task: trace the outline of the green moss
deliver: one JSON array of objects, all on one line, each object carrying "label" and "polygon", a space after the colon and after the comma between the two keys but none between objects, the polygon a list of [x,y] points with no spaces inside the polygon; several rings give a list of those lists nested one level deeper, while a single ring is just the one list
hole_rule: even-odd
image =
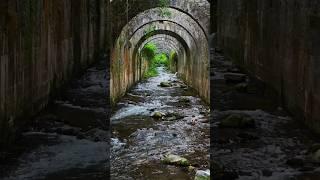
[{"label": "green moss", "polygon": [[172,15],[169,9],[164,7],[165,8],[160,8],[160,16],[162,17],[166,17],[171,18]]},{"label": "green moss", "polygon": [[167,55],[164,53],[159,53],[158,55],[157,53],[153,59],[153,63],[154,63],[158,66],[164,66],[169,67],[169,61]]},{"label": "green moss", "polygon": [[158,5],[161,7],[168,7],[170,4],[170,0],[159,0]]},{"label": "green moss", "polygon": [[155,44],[151,43],[148,43],[143,47],[142,52],[142,57],[146,58],[148,60],[152,60],[156,54],[157,52],[157,46]]},{"label": "green moss", "polygon": [[147,26],[149,27],[145,30],[144,31],[145,36],[146,35],[151,33],[151,32],[155,31],[156,27],[155,25],[150,25],[152,26]]},{"label": "green moss", "polygon": [[141,52],[142,53],[142,57],[148,60],[149,61],[149,65],[148,69],[144,75],[145,79],[146,78],[154,77],[158,75],[157,67],[163,66],[168,67],[169,67],[169,60],[167,54],[166,54],[162,52],[158,52],[158,50],[157,46],[153,43],[147,43],[143,48]]}]

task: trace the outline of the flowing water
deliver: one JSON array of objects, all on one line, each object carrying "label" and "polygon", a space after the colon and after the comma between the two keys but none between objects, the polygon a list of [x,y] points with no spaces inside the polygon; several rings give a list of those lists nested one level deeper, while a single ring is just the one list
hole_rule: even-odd
[{"label": "flowing water", "polygon": [[[111,152],[112,172],[112,179],[194,179],[194,171],[188,171],[186,167],[182,167],[166,165],[160,162],[163,155],[170,153],[185,157],[198,169],[209,169],[209,138],[208,107],[181,81],[173,74],[168,72],[163,68],[159,68],[160,75],[140,83],[120,101],[111,120],[112,124]],[[23,179],[75,179],[79,180],[96,179],[109,179],[108,172],[110,131],[106,114],[108,110],[106,92],[108,85],[106,68],[105,64],[106,60],[102,60],[86,71],[82,77],[71,82],[57,99],[45,110],[31,120],[25,127],[15,146],[8,152],[5,157],[0,159],[0,179],[8,180]],[[157,120],[150,117],[155,110],[167,114],[163,120]],[[163,81],[170,81],[174,86],[165,88],[157,86]]]},{"label": "flowing water", "polygon": [[[118,103],[117,108],[111,118],[112,130],[111,167],[111,175],[112,179],[122,180],[139,179],[157,179],[162,180],[175,179],[194,179],[195,171],[188,171],[188,167],[182,167],[171,165],[167,165],[161,162],[164,156],[168,154],[178,155],[188,159],[195,168],[204,170],[209,169],[209,149],[210,135],[209,131],[210,127],[209,120],[209,107],[203,103],[200,98],[195,96],[195,93],[173,74],[167,71],[162,67],[158,67],[159,75],[139,83]],[[151,116],[156,112],[162,112],[165,116],[161,119],[156,119]],[[160,82],[170,82],[172,87],[160,87]]]}]

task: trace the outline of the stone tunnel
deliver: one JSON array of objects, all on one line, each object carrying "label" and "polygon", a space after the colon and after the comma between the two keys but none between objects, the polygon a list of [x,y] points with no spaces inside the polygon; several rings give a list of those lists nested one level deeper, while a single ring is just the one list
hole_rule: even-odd
[{"label": "stone tunnel", "polygon": [[[110,140],[109,116],[113,108],[138,84],[144,80],[144,74],[150,66],[149,61],[143,55],[143,49],[150,43],[155,44],[160,51],[170,55],[170,77],[178,77],[181,84],[185,83],[206,106],[210,103],[211,113],[210,121],[197,122],[194,117],[209,116],[210,110],[204,112],[202,104],[195,104],[203,109],[196,112],[198,116],[190,116],[190,122],[176,125],[179,129],[190,125],[195,132],[191,134],[198,138],[202,148],[207,145],[208,131],[201,132],[207,124],[206,130],[211,129],[211,155],[230,166],[236,166],[239,176],[245,176],[249,173],[242,171],[248,163],[254,175],[272,176],[272,172],[255,165],[269,158],[286,157],[263,165],[279,173],[284,171],[272,168],[281,164],[291,173],[301,171],[295,166],[307,165],[312,168],[320,162],[317,136],[308,131],[320,135],[320,2],[315,0],[144,0],[5,0],[0,2],[0,153],[14,143],[21,135],[26,125],[36,119],[38,124],[44,118],[37,118],[39,114],[45,113],[50,105],[59,103],[58,97],[70,95],[66,107],[72,109],[72,121],[84,121],[91,118],[104,119],[106,123],[94,123],[109,126],[99,132],[104,136],[103,140],[86,136],[89,132],[74,135],[73,130],[65,132],[64,137],[72,134],[74,142],[85,142],[84,148],[90,147],[93,153],[86,160],[101,160],[98,166],[106,163],[104,157],[96,157],[97,153],[103,154],[97,141],[105,141]],[[237,119],[241,114],[246,114],[245,120],[258,122],[254,128],[226,130],[217,125],[230,112],[238,114],[230,117]],[[258,95],[270,103],[278,114],[269,114],[263,110],[265,104],[248,108],[242,108],[256,100]],[[316,144],[318,150],[315,156],[317,163],[301,160],[307,152],[310,144]],[[226,73],[245,82],[234,85],[226,85]],[[63,92],[74,84],[81,91],[79,96]],[[92,80],[91,76],[85,76],[88,72],[103,78],[93,85],[87,82]],[[182,140],[177,131],[170,134],[164,134],[165,138]],[[253,153],[244,151],[242,147],[252,143]],[[147,133],[151,129],[139,126],[137,133]],[[91,69],[98,62],[103,61],[105,66]],[[186,106],[198,100],[183,99]],[[252,81],[259,83],[259,88],[249,86]],[[104,90],[95,94],[90,92],[100,88]],[[88,107],[82,107],[83,101],[90,102]],[[239,109],[234,109],[233,102],[238,102]],[[90,123],[83,131],[93,129]],[[226,138],[234,134],[236,141]],[[144,117],[139,120],[150,120],[152,116]],[[232,171],[223,173],[234,177]],[[54,133],[58,134],[64,131],[60,128]],[[51,139],[46,136],[35,140]],[[175,118],[186,118],[175,114]],[[83,74],[85,80],[78,80]],[[41,154],[55,154],[51,151]],[[49,120],[57,120],[49,115]],[[153,136],[147,136],[156,139],[156,132]],[[51,115],[60,111],[55,109]],[[125,143],[112,139],[120,144]],[[214,161],[211,167],[216,168]],[[85,82],[79,85],[78,81]],[[137,99],[142,97],[132,96]],[[230,91],[236,91],[233,95]]]},{"label": "stone tunnel", "polygon": [[[210,6],[208,1],[201,1],[197,2],[189,1],[170,1],[164,13],[161,7],[151,8],[146,10],[142,9],[140,13],[134,13],[130,14],[129,20],[123,28],[117,25],[117,29],[122,29],[112,48],[111,63],[111,100],[114,102],[126,93],[128,89],[142,78],[147,66],[147,61],[141,55],[141,50],[147,42],[154,42],[158,44],[162,42],[164,46],[173,46],[172,50],[177,54],[177,62],[176,67],[171,66],[171,70],[175,70],[192,88],[196,90],[203,99],[208,103],[210,98],[209,61],[209,52],[208,41],[210,21]],[[132,7],[134,4],[129,3],[128,6]],[[154,2],[151,2],[154,6],[158,4]],[[119,17],[119,13],[115,12],[116,16]],[[126,11],[125,7],[120,12]]]}]

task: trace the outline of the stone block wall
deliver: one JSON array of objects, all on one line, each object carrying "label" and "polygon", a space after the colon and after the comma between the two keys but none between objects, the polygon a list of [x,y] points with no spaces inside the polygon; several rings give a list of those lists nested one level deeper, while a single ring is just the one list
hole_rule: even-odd
[{"label": "stone block wall", "polygon": [[90,64],[101,54],[106,52],[107,38],[105,34],[107,21],[107,11],[108,1],[102,0],[3,0],[0,4],[0,144],[11,140],[10,132],[14,132],[16,125],[25,120],[30,116],[36,113],[47,105],[50,96],[73,76],[86,68]]},{"label": "stone block wall", "polygon": [[279,93],[282,102],[290,112],[298,118],[303,119],[311,128],[320,134],[320,26],[320,1],[316,0],[218,0],[218,33],[217,37],[219,46],[223,49],[226,55],[249,71],[253,75],[265,82]]}]

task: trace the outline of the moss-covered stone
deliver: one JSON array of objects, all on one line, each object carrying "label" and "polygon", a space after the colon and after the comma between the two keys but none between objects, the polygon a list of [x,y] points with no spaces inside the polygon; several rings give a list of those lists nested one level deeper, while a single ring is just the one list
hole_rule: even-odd
[{"label": "moss-covered stone", "polygon": [[162,161],[163,163],[172,165],[183,166],[188,166],[190,165],[189,161],[185,158],[181,157],[177,155],[169,154],[170,155],[166,155]]},{"label": "moss-covered stone", "polygon": [[160,85],[162,87],[171,87],[172,86],[171,83],[167,82],[161,82]]}]

